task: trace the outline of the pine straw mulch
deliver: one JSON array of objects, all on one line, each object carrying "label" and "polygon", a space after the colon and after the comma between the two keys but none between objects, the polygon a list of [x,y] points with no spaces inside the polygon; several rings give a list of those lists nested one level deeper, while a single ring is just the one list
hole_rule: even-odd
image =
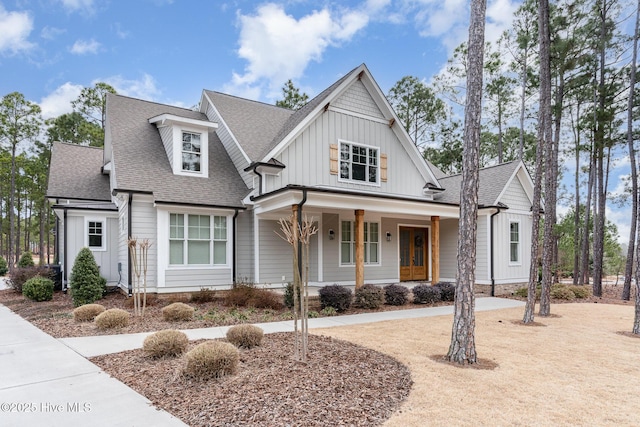
[{"label": "pine straw mulch", "polygon": [[[390,356],[346,341],[313,335],[309,335],[309,359],[306,365],[293,360],[293,333],[275,333],[266,335],[261,346],[242,350],[237,374],[215,380],[196,380],[180,375],[181,358],[149,359],[140,349],[89,359],[110,374],[149,399],[157,407],[164,409],[191,426],[237,426],[241,425],[264,426],[378,426],[393,414],[407,397],[412,386],[411,374],[408,368]],[[199,343],[191,342],[190,348]]]}]

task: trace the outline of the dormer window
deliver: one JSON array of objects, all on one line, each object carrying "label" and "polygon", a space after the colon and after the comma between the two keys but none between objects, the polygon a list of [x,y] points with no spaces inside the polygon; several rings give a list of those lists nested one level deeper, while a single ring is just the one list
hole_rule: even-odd
[{"label": "dormer window", "polygon": [[196,133],[182,131],[182,170],[184,171],[201,172],[201,135]]},{"label": "dormer window", "polygon": [[209,151],[209,133],[218,128],[218,124],[205,120],[195,119],[168,114],[162,114],[149,119],[149,123],[156,125],[170,164],[174,174],[203,178],[208,178]]}]

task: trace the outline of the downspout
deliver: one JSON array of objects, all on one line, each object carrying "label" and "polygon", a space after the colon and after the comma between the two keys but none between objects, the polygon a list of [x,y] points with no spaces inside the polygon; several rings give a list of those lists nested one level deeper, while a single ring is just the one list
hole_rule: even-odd
[{"label": "downspout", "polygon": [[491,275],[490,273],[491,281],[491,297],[495,297],[495,292],[494,259],[494,224],[493,220],[494,216],[495,216],[501,212],[501,206],[496,206],[497,211],[490,216],[490,261]]},{"label": "downspout", "polygon": [[[130,191],[128,194],[128,200],[127,211],[128,209],[127,218],[128,238],[132,238],[132,205],[133,195]],[[132,295],[132,261],[131,252],[127,246],[128,260],[128,266],[127,270],[128,278],[128,296],[131,297]]]},{"label": "downspout", "polygon": [[[298,230],[301,230],[302,226],[302,206],[306,203],[307,199],[307,188],[302,189],[303,197],[301,201],[297,206],[298,209],[297,214]],[[302,277],[302,248],[300,244],[298,244],[297,253],[298,251],[298,268],[301,279]]]},{"label": "downspout", "polygon": [[236,284],[237,264],[237,218],[240,210],[236,208],[234,215],[232,219],[233,226],[232,249],[232,275],[233,283]]},{"label": "downspout", "polygon": [[68,272],[67,274],[68,258],[68,249],[67,251],[68,246],[67,241],[68,229],[67,212],[67,208],[63,208],[63,272],[64,270],[63,279],[63,293],[67,293],[67,280]]},{"label": "downspout", "polygon": [[253,168],[253,172],[258,176],[259,180],[259,191],[258,195],[262,195],[263,193],[263,176],[259,171],[258,173],[258,169],[257,165]]}]

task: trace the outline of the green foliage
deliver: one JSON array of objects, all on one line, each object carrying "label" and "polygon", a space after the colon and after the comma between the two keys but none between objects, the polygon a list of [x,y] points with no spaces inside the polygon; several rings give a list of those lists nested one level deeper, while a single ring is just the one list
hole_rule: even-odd
[{"label": "green foliage", "polygon": [[114,308],[105,311],[96,316],[94,320],[95,325],[100,329],[109,329],[122,328],[128,326],[129,322],[130,315],[127,311],[120,309]]},{"label": "green foliage", "polygon": [[582,299],[587,298],[591,296],[592,292],[591,288],[588,286],[569,286],[569,290],[571,290],[577,299]]},{"label": "green foliage", "polygon": [[275,105],[279,107],[288,108],[288,109],[297,110],[301,108],[308,102],[309,96],[305,93],[300,94],[299,88],[295,87],[291,79],[289,79],[282,88],[283,96],[284,99],[276,101]]},{"label": "green foliage", "polygon": [[86,247],[81,249],[76,258],[71,271],[70,280],[71,295],[75,307],[95,302],[103,297],[106,287],[106,280],[99,275],[99,268],[91,251]]},{"label": "green foliage", "polygon": [[98,82],[93,87],[83,88],[80,94],[76,100],[72,101],[72,106],[74,111],[82,115],[85,120],[98,126],[104,131],[106,116],[106,98],[108,93],[116,94],[116,90],[108,84],[103,82]]},{"label": "green foliage", "polygon": [[16,268],[11,272],[9,280],[9,286],[18,292],[22,293],[23,285],[30,279],[39,276],[41,277],[52,278],[52,271],[45,267],[28,267],[24,268]]},{"label": "green foliage", "polygon": [[370,309],[376,309],[383,305],[385,297],[385,290],[372,284],[365,284],[359,288],[355,292],[354,305],[358,307]]},{"label": "green foliage", "polygon": [[285,306],[290,309],[294,307],[294,286],[292,282],[288,282],[286,286],[284,292],[284,298],[283,296]]},{"label": "green foliage", "polygon": [[195,309],[187,304],[180,302],[176,302],[162,308],[162,313],[164,320],[169,321],[188,321],[192,320],[194,315]]},{"label": "green foliage", "polygon": [[38,276],[28,280],[23,287],[23,295],[28,298],[32,300],[40,302],[43,301],[48,301],[52,299],[54,290],[54,285],[53,281],[47,278]]},{"label": "green foliage", "polygon": [[400,285],[396,284],[392,284],[384,287],[385,296],[385,300],[386,304],[399,306],[407,303],[408,299],[409,289],[405,286]]},{"label": "green foliage", "polygon": [[76,322],[85,322],[94,321],[95,317],[102,313],[106,310],[104,306],[100,304],[88,304],[75,308],[73,312],[73,317]]},{"label": "green foliage", "polygon": [[426,284],[415,285],[412,290],[413,296],[413,304],[433,304],[442,300],[441,294],[442,295],[440,288],[439,288]]},{"label": "green foliage", "polygon": [[185,354],[182,370],[183,375],[189,377],[203,380],[215,378],[219,378],[236,373],[239,361],[239,351],[235,346],[227,342],[215,341],[207,341],[196,346],[191,350]]},{"label": "green foliage", "polygon": [[185,352],[189,342],[186,334],[177,330],[163,330],[154,333],[145,338],[143,345],[143,350],[146,355],[152,358],[175,357]]},{"label": "green foliage", "polygon": [[337,313],[336,309],[330,306],[326,306],[328,307],[324,307],[321,311],[321,314],[328,317],[337,315]]},{"label": "green foliage", "polygon": [[8,266],[7,261],[4,259],[5,258],[0,256],[0,276],[5,276],[8,271]]},{"label": "green foliage", "polygon": [[32,255],[30,251],[25,251],[21,256],[18,262],[18,267],[23,268],[30,267],[34,267],[34,263]]},{"label": "green foliage", "polygon": [[528,288],[526,287],[522,287],[515,290],[514,295],[522,298],[526,298],[528,295]]},{"label": "green foliage", "polygon": [[351,306],[352,298],[352,291],[344,286],[335,284],[321,287],[318,291],[322,310],[327,307],[331,307],[340,312],[346,310]]},{"label": "green foliage", "polygon": [[235,346],[241,348],[252,348],[261,345],[264,334],[263,330],[257,326],[249,324],[245,324],[241,325],[237,325],[230,327],[226,334],[226,337],[229,342]]},{"label": "green foliage", "polygon": [[567,286],[561,285],[554,285],[551,289],[550,294],[551,298],[556,299],[571,301],[575,299],[575,294]]},{"label": "green foliage", "polygon": [[70,112],[48,120],[46,123],[49,126],[47,130],[47,139],[51,145],[55,141],[61,142],[100,147],[104,145],[102,128],[96,123],[86,120],[80,112]]}]

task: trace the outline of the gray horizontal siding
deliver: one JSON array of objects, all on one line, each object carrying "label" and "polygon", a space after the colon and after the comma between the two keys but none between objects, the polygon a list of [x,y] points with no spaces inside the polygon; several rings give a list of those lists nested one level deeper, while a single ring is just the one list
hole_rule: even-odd
[{"label": "gray horizontal siding", "polygon": [[196,287],[207,288],[221,286],[229,287],[233,282],[231,275],[231,268],[207,268],[197,269],[191,268],[189,269],[169,269],[165,271],[165,287],[175,288],[176,287]]}]

